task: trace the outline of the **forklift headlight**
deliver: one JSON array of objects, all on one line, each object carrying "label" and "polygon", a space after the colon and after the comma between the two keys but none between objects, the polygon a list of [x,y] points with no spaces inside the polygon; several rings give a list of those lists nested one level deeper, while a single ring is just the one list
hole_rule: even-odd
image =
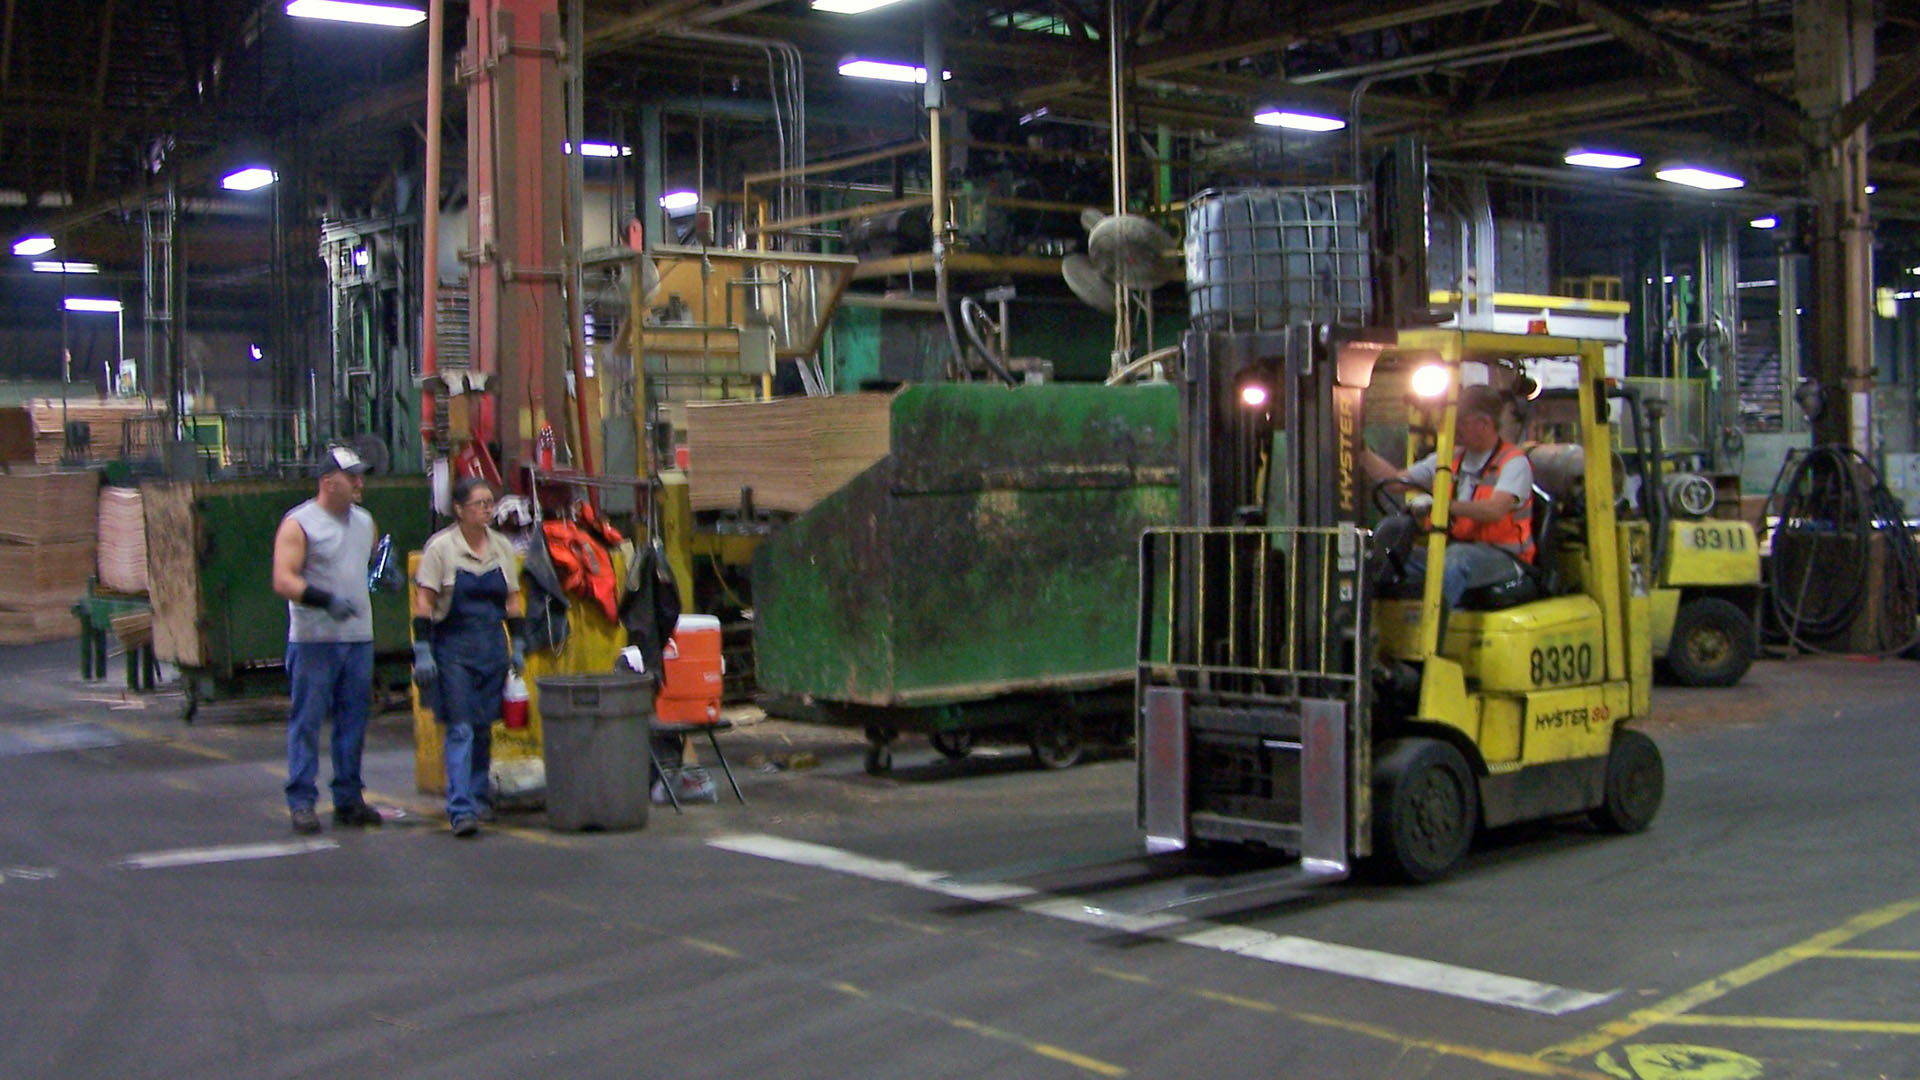
[{"label": "forklift headlight", "polygon": [[1450,377],[1447,367],[1439,364],[1428,364],[1415,369],[1411,376],[1410,385],[1411,391],[1417,396],[1427,398],[1438,398],[1444,396],[1450,383]]},{"label": "forklift headlight", "polygon": [[1250,381],[1245,383],[1240,387],[1238,396],[1241,404],[1248,409],[1264,409],[1270,401],[1270,392],[1264,384],[1258,382]]}]

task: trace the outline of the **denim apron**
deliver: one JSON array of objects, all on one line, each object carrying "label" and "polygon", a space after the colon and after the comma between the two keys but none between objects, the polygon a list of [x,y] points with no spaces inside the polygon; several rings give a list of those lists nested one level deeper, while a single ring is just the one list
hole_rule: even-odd
[{"label": "denim apron", "polygon": [[487,726],[497,721],[509,662],[509,650],[504,631],[505,605],[508,594],[507,581],[497,566],[480,575],[459,569],[453,586],[449,613],[433,627],[432,650],[438,669],[436,717],[443,723]]}]

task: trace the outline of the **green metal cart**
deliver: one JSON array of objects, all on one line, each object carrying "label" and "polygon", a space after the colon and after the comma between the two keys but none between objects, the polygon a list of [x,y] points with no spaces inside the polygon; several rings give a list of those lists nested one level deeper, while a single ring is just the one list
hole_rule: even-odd
[{"label": "green metal cart", "polygon": [[891,769],[891,744],[904,731],[924,732],[947,757],[964,757],[978,738],[1024,740],[1045,767],[1071,766],[1090,735],[1130,738],[1138,540],[1143,530],[1175,519],[1176,392],[1169,386],[1052,385],[1014,388],[961,384],[909,387],[891,403],[890,454],[765,541],[754,558],[753,589],[757,675],[763,693],[809,703],[820,720],[863,728],[868,736],[867,770],[878,775]]}]

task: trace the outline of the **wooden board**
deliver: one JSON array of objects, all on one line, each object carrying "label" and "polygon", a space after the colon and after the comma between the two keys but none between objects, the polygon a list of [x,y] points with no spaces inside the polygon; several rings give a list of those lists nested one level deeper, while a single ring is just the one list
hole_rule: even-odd
[{"label": "wooden board", "polygon": [[137,489],[108,486],[100,490],[98,518],[98,577],[102,587],[115,592],[138,595],[148,590],[145,524],[140,493]]},{"label": "wooden board", "polygon": [[0,644],[30,644],[79,637],[79,621],[72,612],[70,599],[66,604],[37,607],[20,610],[0,609]]},{"label": "wooden board", "polygon": [[201,605],[197,525],[193,507],[193,490],[190,484],[150,483],[141,487],[142,506],[146,524],[148,593],[153,610],[153,643],[157,659],[187,667],[203,667],[205,649],[198,622]]},{"label": "wooden board", "polygon": [[0,462],[33,462],[36,458],[36,448],[35,437],[30,417],[24,407],[0,407]]},{"label": "wooden board", "polygon": [[95,539],[99,475],[91,470],[63,471],[33,466],[0,473],[0,539],[20,543],[52,543]]},{"label": "wooden board", "polygon": [[144,399],[85,398],[38,398],[25,403],[33,430],[35,460],[42,464],[60,463],[65,450],[65,425],[72,422],[87,423],[89,440],[84,456],[89,460],[106,460],[158,452],[154,443],[163,429],[153,421],[157,414]]},{"label": "wooden board", "polygon": [[0,608],[16,609],[51,606],[70,606],[84,595],[94,566],[94,543],[88,540],[46,544],[0,543]]},{"label": "wooden board", "polygon": [[695,511],[739,507],[742,487],[751,487],[756,508],[802,513],[888,453],[891,394],[852,394],[743,403],[688,404],[686,412],[690,494]]}]

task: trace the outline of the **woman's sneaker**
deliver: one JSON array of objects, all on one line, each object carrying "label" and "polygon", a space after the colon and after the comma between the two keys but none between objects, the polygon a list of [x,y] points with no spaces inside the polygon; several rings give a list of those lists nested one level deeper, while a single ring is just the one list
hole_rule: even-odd
[{"label": "woman's sneaker", "polygon": [[480,830],[480,822],[474,815],[462,815],[452,820],[451,829],[454,836],[464,838],[472,837],[478,834]]}]

